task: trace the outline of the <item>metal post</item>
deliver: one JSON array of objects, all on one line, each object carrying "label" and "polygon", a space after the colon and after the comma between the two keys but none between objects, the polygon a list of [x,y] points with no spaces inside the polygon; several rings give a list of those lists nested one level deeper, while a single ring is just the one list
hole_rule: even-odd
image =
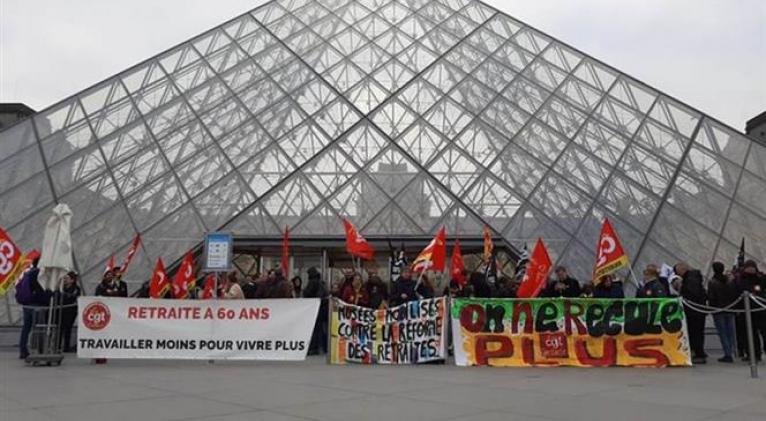
[{"label": "metal post", "polygon": [[9,294],[6,294],[5,297],[6,311],[9,325],[13,325],[12,311]]},{"label": "metal post", "polygon": [[748,344],[748,351],[750,363],[751,378],[758,378],[758,370],[755,353],[753,332],[752,325],[751,305],[750,298],[750,292],[746,291],[743,293],[745,312],[746,327]]},{"label": "metal post", "polygon": [[[328,296],[321,299],[328,301],[327,310],[327,321],[326,344],[326,359],[328,364],[332,364],[332,342],[331,338],[332,332],[331,330],[332,326],[332,317],[333,307],[334,303],[333,296],[328,294]],[[321,308],[321,301],[320,306]]]}]

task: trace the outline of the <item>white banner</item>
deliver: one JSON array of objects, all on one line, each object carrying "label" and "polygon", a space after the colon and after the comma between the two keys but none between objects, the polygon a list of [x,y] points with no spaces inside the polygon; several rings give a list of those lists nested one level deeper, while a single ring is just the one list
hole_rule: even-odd
[{"label": "white banner", "polygon": [[79,358],[178,359],[298,360],[305,359],[320,303],[319,299],[239,300],[168,300],[100,297],[79,297],[79,324],[77,346]]}]

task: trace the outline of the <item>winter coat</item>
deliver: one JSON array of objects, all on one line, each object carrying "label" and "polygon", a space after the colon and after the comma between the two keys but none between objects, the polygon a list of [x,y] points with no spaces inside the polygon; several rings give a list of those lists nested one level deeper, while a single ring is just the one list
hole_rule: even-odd
[{"label": "winter coat", "polygon": [[728,306],[737,300],[740,294],[735,281],[727,279],[725,275],[715,275],[710,280],[708,284],[708,302],[711,307],[719,308],[723,308]]},{"label": "winter coat", "polygon": [[373,276],[368,281],[366,285],[366,289],[368,293],[370,302],[370,307],[374,309],[380,308],[384,301],[388,300],[387,288],[380,278]]},{"label": "winter coat", "polygon": [[668,288],[664,282],[660,278],[656,278],[647,282],[637,291],[636,298],[662,298],[669,297],[670,295]]},{"label": "winter coat", "polygon": [[45,306],[49,305],[50,293],[46,291],[40,284],[38,278],[40,271],[38,267],[33,267],[25,272],[16,286],[16,293],[15,298],[19,305],[26,306]]},{"label": "winter coat", "polygon": [[345,292],[343,297],[343,301],[350,304],[362,307],[367,307],[370,305],[369,296],[367,292],[363,286],[358,291],[351,288],[347,288]]},{"label": "winter coat", "polygon": [[423,283],[422,283],[417,287],[416,292],[422,299],[429,299],[434,298],[435,292],[433,288]]},{"label": "winter coat", "polygon": [[624,298],[623,286],[622,282],[613,282],[608,288],[602,283],[594,287],[593,292],[593,298],[620,299]]},{"label": "winter coat", "polygon": [[693,270],[689,270],[683,275],[682,287],[681,285],[680,295],[685,299],[695,303],[704,305],[707,301],[707,295],[703,283],[703,278],[701,272],[695,269]]},{"label": "winter coat", "polygon": [[[543,296],[548,297],[555,297],[576,298],[581,295],[581,289],[579,281],[571,277],[568,277],[562,281],[557,281],[550,284],[543,293]],[[562,283],[565,285],[565,289],[563,291],[559,291],[555,288],[558,283]]]},{"label": "winter coat", "polygon": [[390,297],[391,306],[393,307],[411,301],[417,300],[418,298],[415,289],[416,285],[416,281],[400,277],[394,285],[391,292]]},{"label": "winter coat", "polygon": [[108,284],[101,282],[96,288],[94,296],[119,297],[128,297],[128,290],[127,285],[123,280],[119,280]]}]

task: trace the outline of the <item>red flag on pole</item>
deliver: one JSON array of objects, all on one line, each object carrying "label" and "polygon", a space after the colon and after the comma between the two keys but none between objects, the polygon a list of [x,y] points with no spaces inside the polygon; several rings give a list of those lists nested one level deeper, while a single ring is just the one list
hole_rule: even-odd
[{"label": "red flag on pole", "polygon": [[446,231],[444,227],[442,227],[434,238],[429,244],[416,258],[413,262],[412,267],[414,271],[418,272],[430,269],[436,271],[440,271],[444,270],[446,262]]},{"label": "red flag on pole", "polygon": [[215,295],[215,279],[216,275],[211,273],[206,278],[202,294],[202,299],[212,299]]},{"label": "red flag on pole", "polygon": [[149,294],[151,298],[163,298],[171,286],[165,270],[164,264],[161,258],[158,259],[150,281]]},{"label": "red flag on pole", "polygon": [[597,259],[593,273],[593,282],[595,286],[600,283],[603,276],[613,273],[621,269],[629,266],[628,258],[613,227],[607,218],[603,219],[597,251]]},{"label": "red flag on pole", "polygon": [[548,277],[552,264],[551,260],[542,239],[538,239],[530,257],[526,272],[517,293],[517,298],[532,298],[538,296],[541,290],[546,286]]},{"label": "red flag on pole", "polygon": [[113,271],[115,267],[115,259],[114,255],[112,255],[106,265],[104,272],[104,274],[108,273]]},{"label": "red flag on pole", "polygon": [[344,218],[344,225],[346,236],[346,246],[348,253],[366,260],[372,260],[374,255],[374,250],[364,237],[359,234],[355,226],[351,222]]},{"label": "red flag on pole", "polygon": [[281,263],[281,267],[283,274],[286,279],[289,278],[289,227],[285,225],[285,229],[283,239],[282,250]]},{"label": "red flag on pole", "polygon": [[485,225],[483,229],[483,240],[484,244],[482,261],[486,264],[488,264],[493,251],[494,245],[492,239],[492,235],[489,226]]},{"label": "red flag on pole", "polygon": [[9,236],[4,230],[0,229],[0,295],[3,295],[11,286],[15,284],[15,280],[20,271],[19,269],[23,262],[23,255],[21,250],[14,243]]},{"label": "red flag on pole", "polygon": [[461,287],[465,286],[467,281],[466,277],[464,273],[464,264],[460,247],[459,239],[457,239],[454,246],[453,251],[450,262],[450,280],[456,281]]},{"label": "red flag on pole", "polygon": [[194,269],[194,262],[192,253],[188,252],[186,255],[174,277],[172,286],[174,299],[184,299],[189,297],[190,291],[194,285],[195,279],[193,275]]},{"label": "red flag on pole", "polygon": [[135,236],[124,261],[120,269],[121,274],[125,274],[133,258],[137,251],[141,241],[140,234],[137,233]]}]

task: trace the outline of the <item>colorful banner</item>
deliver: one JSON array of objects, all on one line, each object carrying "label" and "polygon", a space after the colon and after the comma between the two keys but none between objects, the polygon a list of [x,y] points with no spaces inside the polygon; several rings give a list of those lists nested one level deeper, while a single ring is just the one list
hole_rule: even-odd
[{"label": "colorful banner", "polygon": [[21,251],[13,242],[8,234],[0,227],[0,296],[4,295],[15,283],[16,279],[20,274],[24,267],[24,259]]},{"label": "colorful banner", "polygon": [[77,346],[78,358],[181,359],[304,360],[320,304],[320,299],[265,300],[169,300],[99,297],[80,297],[78,301],[79,321]]},{"label": "colorful banner", "polygon": [[446,323],[446,297],[425,300],[413,301],[393,308],[375,310],[356,306],[337,300],[331,300],[330,345],[330,361],[334,364],[359,363],[366,364],[414,364],[445,359]]},{"label": "colorful banner", "polygon": [[627,299],[623,300],[587,299],[453,299],[451,310],[455,360],[459,366],[483,365],[498,366],[641,366],[658,367],[691,365],[685,318],[680,299]]}]

